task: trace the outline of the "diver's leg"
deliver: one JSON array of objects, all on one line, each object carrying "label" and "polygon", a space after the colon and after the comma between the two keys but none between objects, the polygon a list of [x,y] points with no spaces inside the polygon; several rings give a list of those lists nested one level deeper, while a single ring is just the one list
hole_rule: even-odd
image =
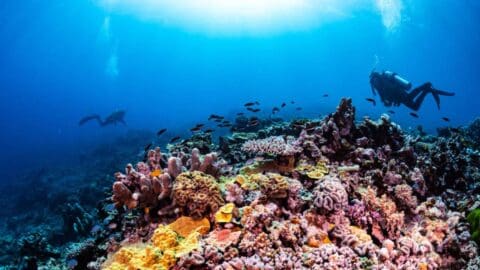
[{"label": "diver's leg", "polygon": [[412,97],[412,95],[408,95],[408,99],[404,102],[405,106],[415,111],[417,111],[420,107],[423,102],[424,99],[429,92],[430,94],[430,91],[424,89],[420,89],[422,91],[417,91],[416,90],[420,90],[418,89],[419,88],[415,89],[409,94],[412,94],[415,90],[416,92],[417,94],[420,93],[420,95],[415,99],[414,100],[415,96]]}]

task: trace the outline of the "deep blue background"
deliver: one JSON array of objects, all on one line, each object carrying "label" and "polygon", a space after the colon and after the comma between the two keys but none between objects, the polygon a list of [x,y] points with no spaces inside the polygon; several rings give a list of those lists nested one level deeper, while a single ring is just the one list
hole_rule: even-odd
[{"label": "deep blue background", "polygon": [[[305,110],[298,114],[291,108],[282,113],[286,116],[316,116],[333,110],[342,96],[353,97],[359,116],[369,115],[374,119],[387,110],[381,106],[373,107],[363,99],[371,96],[368,78],[376,54],[380,60],[378,69],[393,69],[417,85],[429,80],[438,88],[458,93],[455,97],[443,99],[440,113],[429,96],[420,112],[420,119],[412,119],[405,108],[398,109],[394,119],[404,127],[422,125],[432,132],[444,123],[439,118],[443,116],[451,117],[453,126],[466,124],[479,115],[480,55],[480,8],[477,1],[410,1],[404,11],[405,20],[395,32],[387,32],[375,11],[361,10],[351,18],[330,23],[308,31],[292,32],[268,36],[245,37],[209,36],[151,22],[140,21],[131,16],[107,13],[93,2],[80,0],[60,1],[0,1],[0,149],[0,169],[3,181],[10,181],[3,175],[28,170],[30,166],[73,162],[78,154],[118,135],[126,132],[128,128],[154,130],[167,126],[174,135],[201,120],[211,113],[232,114],[238,111],[246,101],[259,100],[266,106],[278,105],[283,101],[295,100]],[[126,109],[128,126],[99,128],[95,125],[77,126],[78,120],[87,113],[107,114],[116,109]],[[118,77],[108,76],[105,71],[107,61],[114,50],[118,58]],[[101,28],[106,16],[110,16],[112,39],[102,39]],[[325,93],[331,94],[328,100],[320,97]]]}]

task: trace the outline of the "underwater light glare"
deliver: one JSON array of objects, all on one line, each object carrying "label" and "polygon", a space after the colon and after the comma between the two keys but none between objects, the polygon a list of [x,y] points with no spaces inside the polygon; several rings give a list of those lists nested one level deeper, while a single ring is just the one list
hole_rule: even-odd
[{"label": "underwater light glare", "polygon": [[352,9],[357,8],[367,2],[372,2],[367,0],[99,0],[101,5],[112,11],[120,12],[134,15],[143,19],[158,21],[162,23],[181,27],[190,30],[214,33],[224,33],[228,34],[243,33],[270,33],[309,28],[330,20],[344,17],[349,15]]}]

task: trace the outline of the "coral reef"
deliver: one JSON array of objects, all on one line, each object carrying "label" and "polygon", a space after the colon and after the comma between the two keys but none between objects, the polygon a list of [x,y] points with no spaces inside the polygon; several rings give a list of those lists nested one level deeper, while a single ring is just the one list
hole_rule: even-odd
[{"label": "coral reef", "polygon": [[[66,258],[71,269],[213,269],[217,270],[256,269],[478,269],[478,247],[480,196],[479,153],[474,144],[460,132],[438,137],[405,133],[385,115],[377,121],[366,119],[355,123],[355,110],[350,99],[342,99],[336,111],[319,120],[299,119],[290,122],[262,121],[259,127],[251,128],[245,126],[244,119],[239,119],[233,129],[252,132],[222,137],[217,148],[208,134],[197,134],[176,144],[169,145],[170,153],[161,153],[160,148],[148,150],[145,161],[127,165],[125,171],[114,175],[111,197],[101,203],[97,213],[100,223],[79,205],[72,203],[65,206],[64,222],[83,235],[91,226],[91,237],[80,245],[71,247]],[[50,247],[41,235],[32,235],[22,241],[23,265],[33,265],[47,258],[61,258],[61,254]],[[472,125],[469,136],[473,138],[477,128]]]}]

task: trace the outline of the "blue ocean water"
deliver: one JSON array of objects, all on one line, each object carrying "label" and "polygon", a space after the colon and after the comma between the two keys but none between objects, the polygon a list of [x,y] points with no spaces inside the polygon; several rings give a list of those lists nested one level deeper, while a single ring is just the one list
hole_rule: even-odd
[{"label": "blue ocean water", "polygon": [[[466,125],[479,115],[480,101],[478,94],[480,79],[480,6],[477,1],[403,1],[400,16],[390,29],[384,13],[373,4],[350,10],[340,17],[299,29],[276,30],[271,33],[213,33],[194,27],[186,27],[166,20],[149,19],[123,9],[107,8],[96,1],[26,1],[0,1],[0,108],[1,138],[0,171],[4,182],[15,181],[15,175],[36,166],[68,165],[74,163],[79,154],[134,129],[149,129],[153,132],[161,128],[169,128],[167,136],[188,134],[187,129],[212,113],[229,115],[232,119],[235,113],[243,110],[243,102],[258,100],[264,110],[259,114],[267,116],[273,106],[293,100],[304,109],[300,112],[289,106],[279,114],[284,117],[315,117],[332,111],[341,97],[353,97],[359,117],[367,115],[375,119],[388,109],[379,104],[374,108],[365,98],[372,97],[368,76],[372,68],[394,70],[416,85],[431,81],[437,88],[455,92],[455,97],[443,98],[440,112],[431,97],[427,98],[419,113],[420,119],[413,119],[405,107],[395,108],[394,120],[404,128],[422,125],[429,133],[446,124],[440,117],[450,117],[452,126]],[[78,127],[80,117],[93,113],[104,115],[119,109],[126,110],[127,126],[120,125],[101,128],[92,123]],[[400,1],[379,1],[396,3]]]}]

